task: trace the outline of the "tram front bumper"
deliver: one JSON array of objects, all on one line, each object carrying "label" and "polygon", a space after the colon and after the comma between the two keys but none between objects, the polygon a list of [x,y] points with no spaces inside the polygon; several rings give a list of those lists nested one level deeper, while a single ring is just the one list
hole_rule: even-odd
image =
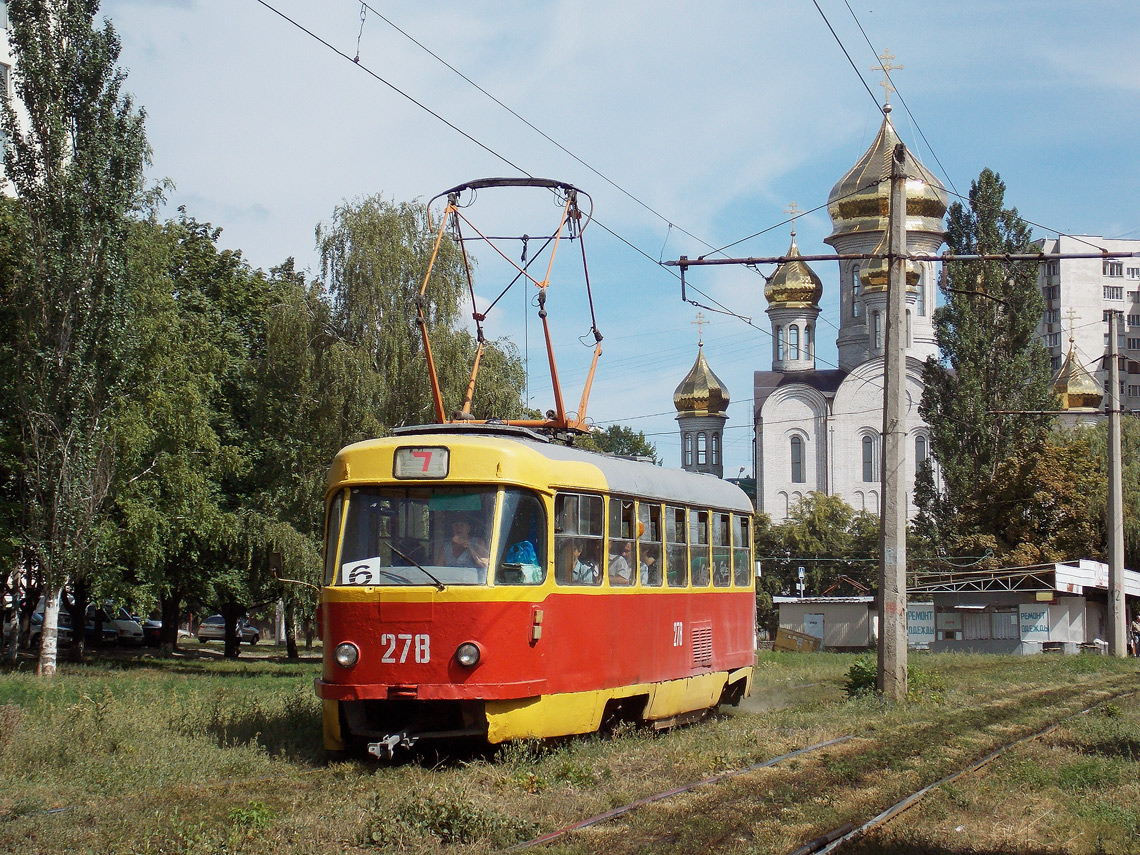
[{"label": "tram front bumper", "polygon": [[386,684],[374,683],[362,684],[329,682],[318,677],[314,679],[314,691],[320,699],[342,701],[377,700],[476,700],[525,698],[545,694],[548,689],[546,680],[536,680],[502,683]]}]

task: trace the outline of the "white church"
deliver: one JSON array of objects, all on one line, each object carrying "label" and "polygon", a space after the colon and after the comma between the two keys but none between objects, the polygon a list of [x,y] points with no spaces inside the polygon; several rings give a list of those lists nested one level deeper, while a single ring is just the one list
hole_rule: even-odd
[{"label": "white church", "polygon": [[[816,365],[817,319],[820,313],[821,280],[799,256],[793,226],[789,258],[768,281],[765,291],[772,331],[772,370],[754,372],[755,469],[757,510],[767,512],[775,524],[786,520],[790,508],[812,491],[838,496],[855,508],[879,513],[887,269],[884,261],[840,261],[840,323],[837,339],[838,367]],[[831,190],[828,207],[834,230],[825,240],[839,254],[884,253],[888,224],[890,156],[899,139],[891,123],[889,104],[879,133],[868,150]],[[909,262],[906,274],[907,409],[906,413],[908,510],[914,516],[913,487],[918,466],[931,458],[929,428],[917,415],[922,393],[921,366],[937,350],[932,322],[936,291],[936,272],[934,262]],[[912,156],[908,159],[906,243],[910,253],[935,255],[943,242],[947,195],[942,183]]]}]

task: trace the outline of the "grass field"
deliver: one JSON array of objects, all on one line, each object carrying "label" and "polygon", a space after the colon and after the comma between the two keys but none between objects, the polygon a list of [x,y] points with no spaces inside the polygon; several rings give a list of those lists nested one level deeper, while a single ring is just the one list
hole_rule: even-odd
[{"label": "grass field", "polygon": [[648,805],[535,850],[568,853],[682,852],[787,853],[848,820],[860,824],[900,799],[1011,742],[1067,718],[1043,738],[1025,742],[979,770],[933,790],[925,800],[844,851],[902,853],[1140,853],[1140,698],[1140,661],[1097,657],[911,656],[911,701],[886,706],[871,695],[849,698],[844,685],[858,657],[833,654],[761,654],[752,697],[741,706],[695,726],[660,734],[627,727],[610,736],[510,745],[492,757],[464,756],[391,766],[362,763],[324,765],[312,678],[320,671],[317,659],[288,664],[267,648],[229,662],[192,650],[173,659],[117,658],[64,668],[53,682],[40,681],[25,670],[0,673],[0,852],[174,853],[493,852],[662,791],[844,735],[849,741]]}]

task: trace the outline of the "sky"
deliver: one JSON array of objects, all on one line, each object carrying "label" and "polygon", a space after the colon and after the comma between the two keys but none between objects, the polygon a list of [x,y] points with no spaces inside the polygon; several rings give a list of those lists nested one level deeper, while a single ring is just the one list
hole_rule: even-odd
[{"label": "sky", "polygon": [[[148,177],[172,182],[165,214],[176,217],[177,207],[222,229],[220,243],[263,270],[294,257],[297,268],[320,275],[315,229],[329,224],[338,206],[380,193],[389,201],[426,201],[454,185],[485,177],[530,175],[569,182],[589,195],[595,219],[583,236],[602,352],[586,415],[602,427],[615,422],[646,432],[667,466],[680,466],[680,446],[671,394],[696,360],[699,328],[707,360],[732,395],[724,437],[725,474],[752,473],[752,372],[771,368],[771,334],[762,287],[773,266],[692,268],[686,279],[698,307],[683,301],[676,270],[658,263],[726,247],[730,257],[778,256],[789,248],[788,206],[798,206],[797,243],[803,254],[828,253],[827,193],[871,144],[882,120],[881,53],[892,53],[892,122],[909,149],[959,198],[986,166],[999,172],[1007,186],[1006,198],[1042,237],[1064,233],[1140,238],[1140,108],[1140,5],[1131,0],[960,0],[955,4],[889,0],[787,0],[779,3],[648,0],[488,0],[475,4],[326,0],[104,0],[101,10],[120,34],[127,90],[144,110],[153,159]],[[548,305],[558,367],[569,409],[576,410],[593,346],[578,247],[563,246],[550,283]],[[487,317],[487,334],[510,337],[527,360],[529,401],[543,411],[554,402],[531,289],[515,286]],[[544,234],[556,228],[559,214],[543,191],[485,190],[464,213],[487,235]],[[838,317],[837,263],[813,263],[824,284],[817,366],[833,368]],[[486,247],[473,248],[480,311],[509,283],[511,276]]]}]

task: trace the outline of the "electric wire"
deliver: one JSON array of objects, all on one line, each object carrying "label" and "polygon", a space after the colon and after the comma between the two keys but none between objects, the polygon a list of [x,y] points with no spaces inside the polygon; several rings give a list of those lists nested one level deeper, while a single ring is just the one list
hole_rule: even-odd
[{"label": "electric wire", "polygon": [[[354,59],[311,30],[279,10],[265,0],[257,0],[258,3],[342,58],[358,66],[370,76],[413,104],[426,112],[459,134],[511,168],[529,177],[533,177],[529,172],[462,129],[443,116],[381,76],[359,61],[359,53]],[[689,288],[715,305],[711,305],[694,300],[687,300],[691,305],[713,312],[736,318],[751,327],[770,337],[772,332],[757,326],[750,317],[738,313],[693,285],[688,285]],[[542,135],[585,166],[632,199],[645,207],[672,227],[677,227],[669,220],[643,203],[611,180],[594,169],[543,133]],[[636,245],[604,224],[595,220],[602,229],[653,264],[659,267],[665,267],[660,262]],[[816,0],[812,0],[814,4],[862,82],[868,93],[878,106],[878,102],[855,65],[846,48],[835,32],[823,11]],[[538,132],[542,133],[523,118],[476,85],[472,83],[474,85],[502,106]],[[366,3],[362,3],[362,7],[366,7],[392,27],[399,29],[378,12]],[[752,236],[757,236],[785,224],[791,220],[786,220]],[[706,246],[712,246],[681,228],[676,228]],[[676,278],[680,278],[679,274],[669,268],[665,268]],[[819,359],[825,365],[829,365],[837,368],[839,365]],[[827,205],[820,205],[805,214],[819,210]],[[727,246],[733,246],[750,238],[744,238]],[[724,250],[713,250],[715,254]],[[763,276],[757,269],[756,274]],[[853,192],[861,192],[861,188]],[[422,48],[426,50],[423,46],[416,42]],[[466,77],[460,74],[466,81]],[[406,36],[407,34],[399,31]]]},{"label": "electric wire", "polygon": [[823,19],[827,27],[839,46],[878,110],[882,111],[877,98],[864,79],[861,73],[855,64],[850,54],[823,11],[816,0],[812,0],[815,7]]},{"label": "electric wire", "polygon": [[396,31],[506,111],[589,171],[666,224],[669,230],[676,229],[696,241],[711,249],[711,244],[674,223],[663,214],[629,191],[563,145],[440,56],[366,2],[361,6],[366,8]]},{"label": "electric wire", "polygon": [[359,67],[370,76],[413,104],[426,112],[509,167],[528,177],[535,177],[527,171],[459,127],[443,116],[381,76],[362,63],[342,51],[311,30],[273,6],[266,0],[256,0],[259,4],[280,17],[339,56]]},{"label": "electric wire", "polygon": [[[956,188],[948,172],[943,165],[933,147],[929,142],[902,95],[891,79],[889,70],[884,70],[888,82],[897,94],[900,102],[937,164],[943,175],[956,193]],[[848,0],[843,0],[868,46],[877,59],[879,58],[878,52],[872,43],[858,18],[855,14]]]}]

